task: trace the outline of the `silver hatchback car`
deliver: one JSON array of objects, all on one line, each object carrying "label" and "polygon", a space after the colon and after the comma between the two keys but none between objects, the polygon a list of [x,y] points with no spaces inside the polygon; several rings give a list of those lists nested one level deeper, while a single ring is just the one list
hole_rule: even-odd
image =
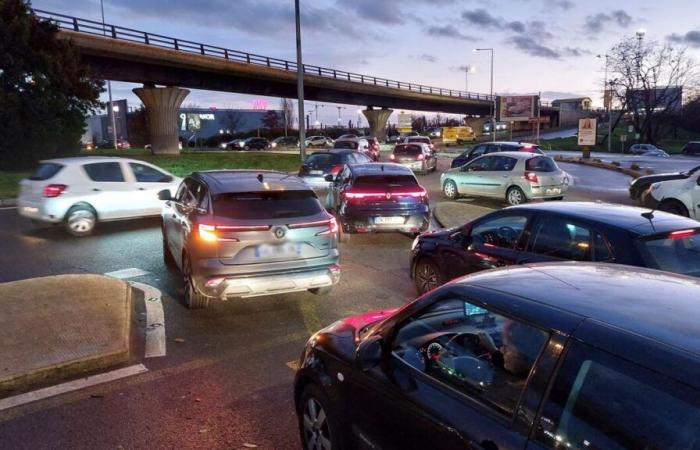
[{"label": "silver hatchback car", "polygon": [[340,273],[337,243],[338,226],[334,218],[326,212],[311,188],[297,177],[278,172],[266,171],[225,170],[221,171],[195,172],[183,181],[173,199],[167,189],[159,193],[159,198],[166,201],[162,213],[163,258],[169,268],[179,268],[183,275],[185,304],[190,308],[204,308],[212,297],[223,300],[309,290],[316,294],[327,294],[339,280]]},{"label": "silver hatchback car", "polygon": [[448,170],[441,175],[441,185],[445,196],[451,199],[455,199],[462,195],[491,197],[504,199],[511,205],[521,204],[534,199],[557,200],[562,200],[568,188],[569,178],[568,174],[560,169],[552,158],[538,154],[522,152],[500,152],[479,157],[462,166]]}]

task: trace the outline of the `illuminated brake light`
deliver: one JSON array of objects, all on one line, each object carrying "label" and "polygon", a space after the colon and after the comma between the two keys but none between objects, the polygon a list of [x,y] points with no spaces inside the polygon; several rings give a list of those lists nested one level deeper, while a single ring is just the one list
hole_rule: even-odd
[{"label": "illuminated brake light", "polygon": [[395,160],[395,158],[396,158],[394,154],[392,153],[390,156],[390,160]]},{"label": "illuminated brake light", "polygon": [[330,172],[332,173],[330,174],[336,175],[342,170],[343,166],[341,165],[336,165],[334,166],[333,166]]},{"label": "illuminated brake light", "polygon": [[532,183],[539,183],[539,179],[536,173],[527,171],[529,172],[525,172],[524,176],[523,178],[528,181]]},{"label": "illuminated brake light", "polygon": [[417,160],[419,160],[420,161],[425,159],[425,158],[424,154],[419,154],[417,158]]},{"label": "illuminated brake light", "polygon": [[206,242],[214,242],[218,241],[218,236],[216,231],[216,227],[212,225],[202,224],[198,224],[198,230],[200,239]]},{"label": "illuminated brake light", "polygon": [[52,198],[57,197],[63,193],[67,188],[67,186],[62,184],[50,184],[45,187],[43,191],[43,196],[48,198]]},{"label": "illuminated brake light", "polygon": [[680,239],[688,237],[696,234],[697,230],[691,229],[687,229],[689,230],[680,230],[672,232],[669,234],[669,238],[672,239]]}]

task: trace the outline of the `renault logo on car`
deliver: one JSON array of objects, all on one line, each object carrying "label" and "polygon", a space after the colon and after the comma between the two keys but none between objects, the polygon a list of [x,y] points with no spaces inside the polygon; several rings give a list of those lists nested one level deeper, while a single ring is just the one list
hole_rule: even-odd
[{"label": "renault logo on car", "polygon": [[391,194],[392,193],[388,192],[385,195],[385,196],[387,200],[391,198]]},{"label": "renault logo on car", "polygon": [[284,229],[284,228],[279,227],[274,230],[274,234],[276,238],[281,239],[285,237],[286,232]]}]

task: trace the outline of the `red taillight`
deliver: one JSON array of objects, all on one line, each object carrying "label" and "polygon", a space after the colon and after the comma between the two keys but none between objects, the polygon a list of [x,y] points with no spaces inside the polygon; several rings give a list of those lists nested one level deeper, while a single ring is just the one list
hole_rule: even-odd
[{"label": "red taillight", "polygon": [[532,183],[539,183],[539,179],[536,173],[534,172],[529,172],[529,171],[524,173],[524,179]]},{"label": "red taillight", "polygon": [[306,173],[307,169],[307,166],[303,164],[304,165],[300,165],[299,169],[299,173]]},{"label": "red taillight", "polygon": [[67,186],[62,184],[50,184],[45,187],[43,191],[43,196],[50,198],[56,197],[62,194],[67,188]]},{"label": "red taillight", "polygon": [[672,232],[669,234],[669,238],[672,239],[682,239],[696,234],[698,230],[689,229],[687,230],[680,230]]},{"label": "red taillight", "polygon": [[342,170],[343,166],[341,165],[336,165],[332,167],[331,172],[334,175],[336,175]]},{"label": "red taillight", "polygon": [[390,160],[395,160],[395,155],[392,153],[390,156]]},{"label": "red taillight", "polygon": [[324,230],[317,233],[316,232],[316,236],[332,235],[338,233],[338,225],[336,220],[334,216],[329,216],[329,218],[325,220],[292,224],[288,224],[288,228],[293,229],[319,227],[323,226],[328,227]]},{"label": "red taillight", "polygon": [[420,161],[425,159],[425,158],[424,154],[419,154],[417,158],[417,160],[419,160]]},{"label": "red taillight", "polygon": [[429,146],[432,150],[434,148],[434,144],[430,143],[432,144],[429,144]]},{"label": "red taillight", "polygon": [[267,225],[255,226],[218,226],[207,224],[198,224],[198,231],[200,239],[206,242],[227,241],[238,242],[239,238],[227,234],[222,236],[221,233],[241,232],[260,231],[264,231],[268,230],[272,227]]}]

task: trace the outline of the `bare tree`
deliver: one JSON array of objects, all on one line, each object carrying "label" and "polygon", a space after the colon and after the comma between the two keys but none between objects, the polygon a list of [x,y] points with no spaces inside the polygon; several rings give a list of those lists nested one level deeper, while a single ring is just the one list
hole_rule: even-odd
[{"label": "bare tree", "polygon": [[672,126],[677,124],[682,105],[682,92],[693,89],[697,84],[696,62],[686,52],[685,48],[676,48],[669,44],[660,44],[654,41],[646,42],[641,39],[627,38],[614,46],[608,54],[609,68],[612,75],[609,82],[613,97],[621,107],[621,113],[617,116],[616,126],[625,112],[631,119],[635,130],[646,142],[655,143]]},{"label": "bare tree", "polygon": [[280,108],[282,112],[283,119],[283,123],[285,130],[285,135],[288,129],[293,129],[295,122],[294,108],[292,100],[285,98],[281,98]]},{"label": "bare tree", "polygon": [[243,120],[243,117],[240,112],[233,110],[227,110],[224,114],[220,119],[220,122],[225,129],[229,130],[229,133],[232,134],[236,133],[242,124]]}]

